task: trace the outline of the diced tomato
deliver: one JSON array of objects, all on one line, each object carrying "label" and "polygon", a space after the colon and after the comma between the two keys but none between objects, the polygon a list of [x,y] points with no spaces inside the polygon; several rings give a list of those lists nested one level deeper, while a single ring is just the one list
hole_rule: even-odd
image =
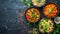
[{"label": "diced tomato", "polygon": [[26,16],[27,20],[28,19],[32,18],[30,16]]}]

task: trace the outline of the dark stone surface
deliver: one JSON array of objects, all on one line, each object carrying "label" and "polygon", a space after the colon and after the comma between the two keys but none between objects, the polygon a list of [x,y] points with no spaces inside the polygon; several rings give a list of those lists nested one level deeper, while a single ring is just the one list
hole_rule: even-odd
[{"label": "dark stone surface", "polygon": [[[28,34],[29,26],[27,26],[25,18],[24,18],[24,13],[27,8],[23,3],[20,3],[20,0],[0,0],[0,34]],[[59,8],[60,9],[59,5],[60,6],[60,0],[48,0],[47,2],[53,2],[57,4]],[[23,14],[23,16],[21,16],[20,14]],[[19,20],[20,18],[21,20]],[[60,12],[60,11],[59,12]],[[20,16],[19,15],[20,15]]]}]

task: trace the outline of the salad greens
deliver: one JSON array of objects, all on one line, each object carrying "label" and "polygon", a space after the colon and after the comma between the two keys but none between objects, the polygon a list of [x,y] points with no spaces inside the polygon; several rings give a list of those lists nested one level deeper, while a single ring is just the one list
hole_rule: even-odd
[{"label": "salad greens", "polygon": [[[53,25],[51,25],[52,22],[50,19],[46,18],[41,20],[39,23],[39,29],[43,29],[43,31],[42,32],[44,32],[44,33],[47,32],[48,30],[46,30],[50,28],[50,26],[53,27]],[[50,22],[51,21],[51,22]],[[50,24],[50,25],[49,24]],[[52,31],[52,30],[51,31]]]},{"label": "salad greens", "polygon": [[29,8],[31,6],[32,2],[29,0],[20,0],[20,2],[21,2],[28,6]]},{"label": "salad greens", "polygon": [[60,28],[59,30],[60,27],[60,24],[56,24],[56,28],[53,32],[53,34],[59,33],[60,34],[60,30],[59,32]]}]

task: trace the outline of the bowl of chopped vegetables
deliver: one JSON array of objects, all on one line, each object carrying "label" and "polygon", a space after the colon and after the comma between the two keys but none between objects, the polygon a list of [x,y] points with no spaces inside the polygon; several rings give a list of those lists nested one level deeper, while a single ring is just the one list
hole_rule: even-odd
[{"label": "bowl of chopped vegetables", "polygon": [[41,17],[40,12],[41,11],[37,8],[35,7],[31,7],[27,9],[25,13],[25,16],[28,22],[33,23],[37,22],[40,18]]}]

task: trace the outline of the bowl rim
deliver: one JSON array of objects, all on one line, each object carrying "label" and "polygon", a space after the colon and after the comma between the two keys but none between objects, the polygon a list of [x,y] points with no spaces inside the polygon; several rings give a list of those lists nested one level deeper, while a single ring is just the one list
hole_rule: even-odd
[{"label": "bowl rim", "polygon": [[31,1],[33,5],[33,6],[40,7],[44,6],[46,4],[47,0],[45,0],[44,4],[40,6],[37,6],[33,4],[32,0]]},{"label": "bowl rim", "polygon": [[[27,21],[31,23],[35,23],[39,21],[41,17],[40,9],[37,7],[31,7],[27,8],[27,9],[25,12],[25,18]],[[38,10],[40,15],[39,19],[35,22],[31,22],[28,20],[27,20],[26,15],[27,10],[31,9],[32,8],[34,8]]]},{"label": "bowl rim", "polygon": [[52,17],[51,18],[51,19],[54,18],[59,14],[59,7],[58,9],[59,5],[58,7],[57,3],[51,2],[47,2],[49,3],[45,4],[42,10],[44,15],[48,18],[50,17],[48,17],[44,14],[44,10],[45,6],[49,4],[52,4],[56,5],[58,11],[56,15],[56,16]]},{"label": "bowl rim", "polygon": [[[49,20],[51,20],[53,24],[53,26],[54,26],[52,31],[50,32],[41,32],[39,27],[39,23],[38,23],[39,32],[44,33],[49,33],[53,32],[55,28],[55,24],[53,20],[49,18],[47,18]],[[41,21],[41,20],[46,18],[42,18],[39,22]]]},{"label": "bowl rim", "polygon": [[60,17],[59,17],[58,16],[54,18],[54,21],[56,24],[59,24],[60,22],[55,21],[56,19],[56,18],[60,18]]}]

